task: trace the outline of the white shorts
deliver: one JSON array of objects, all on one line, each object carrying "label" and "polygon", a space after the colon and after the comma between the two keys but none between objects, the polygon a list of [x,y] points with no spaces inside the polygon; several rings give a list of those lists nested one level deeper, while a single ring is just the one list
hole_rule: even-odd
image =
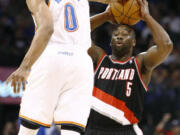
[{"label": "white shorts", "polygon": [[22,98],[20,113],[21,118],[49,128],[53,121],[56,124],[71,124],[83,127],[86,125],[90,110],[93,86],[93,66],[92,61],[87,52],[71,46],[67,47],[64,47],[60,45],[48,45],[46,49],[42,55],[37,61],[32,68],[25,91]]}]

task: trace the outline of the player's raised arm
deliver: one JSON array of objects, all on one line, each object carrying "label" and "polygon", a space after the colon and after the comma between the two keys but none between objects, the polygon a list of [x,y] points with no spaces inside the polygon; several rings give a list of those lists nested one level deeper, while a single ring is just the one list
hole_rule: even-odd
[{"label": "player's raised arm", "polygon": [[[98,27],[99,26],[103,24],[108,21],[111,22],[115,22],[111,12],[110,7],[109,7],[106,9],[107,10],[102,13],[97,14],[91,17],[90,22],[91,20],[91,31],[92,31]],[[92,45],[90,49],[88,51],[89,55],[90,55],[94,62],[95,63],[97,64],[101,57],[105,54],[104,50],[97,46],[92,43]]]},{"label": "player's raised arm", "polygon": [[10,76],[7,80],[7,83],[11,82],[11,86],[13,86],[15,94],[17,92],[19,92],[21,83],[23,86],[24,91],[25,89],[25,85],[27,77],[28,77],[29,71],[34,63],[39,57],[42,53],[46,47],[47,44],[53,32],[53,21],[52,16],[47,5],[46,6],[45,0],[26,0],[27,4],[27,5],[33,16],[37,25],[37,29],[38,28],[35,34],[30,47],[23,60],[19,68],[13,73]]},{"label": "player's raised arm", "polygon": [[110,8],[109,5],[106,10],[103,12],[95,15],[90,18],[91,24],[91,31],[92,31],[98,27],[99,26],[103,24],[108,21],[108,22],[115,23],[115,21]]},{"label": "player's raised arm", "polygon": [[150,15],[149,11],[148,4],[147,0],[138,0],[138,2],[141,8],[141,13],[143,21],[144,20],[151,31],[156,45],[152,47],[146,52],[139,55],[143,60],[143,63],[146,69],[150,71],[154,69],[154,68],[160,64],[168,57],[171,52],[173,48],[173,44],[167,33],[159,23]]}]

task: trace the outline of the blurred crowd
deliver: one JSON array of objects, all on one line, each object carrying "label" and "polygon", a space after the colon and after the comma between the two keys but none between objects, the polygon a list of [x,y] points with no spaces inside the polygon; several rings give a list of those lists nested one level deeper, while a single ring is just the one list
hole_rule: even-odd
[{"label": "blurred crowd", "polygon": [[[178,0],[148,0],[152,16],[164,27],[169,34],[174,44],[174,48],[172,54],[168,57],[166,61],[157,68],[155,70],[152,74],[152,80],[149,86],[149,91],[146,95],[144,108],[144,114],[142,122],[141,121],[140,126],[143,130],[145,135],[180,135],[180,60],[178,60],[180,57],[180,1]],[[9,0],[0,0],[0,66],[18,67],[29,46],[34,33],[34,25],[31,17],[31,13],[27,9],[25,1]],[[17,133],[18,112],[19,106],[9,105],[5,105],[0,103],[0,135],[16,135]],[[132,27],[136,30],[137,45],[134,49],[134,55],[138,54],[137,53],[145,51],[154,44],[153,38],[150,31],[144,22],[141,22],[136,25]],[[95,30],[92,34],[92,38],[96,45],[102,47],[108,54],[112,53],[109,45],[112,31],[114,28],[114,26],[108,23],[106,23]],[[90,3],[90,11],[91,15],[93,15],[104,11],[107,5],[96,3]]]}]

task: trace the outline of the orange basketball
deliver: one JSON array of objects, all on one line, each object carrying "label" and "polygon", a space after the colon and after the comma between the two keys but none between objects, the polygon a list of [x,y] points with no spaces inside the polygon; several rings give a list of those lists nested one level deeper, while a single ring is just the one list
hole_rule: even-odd
[{"label": "orange basketball", "polygon": [[117,23],[120,24],[134,25],[140,21],[141,19],[140,10],[140,6],[138,4],[137,0],[119,0],[119,2],[114,2],[110,3],[110,7],[113,15]]}]

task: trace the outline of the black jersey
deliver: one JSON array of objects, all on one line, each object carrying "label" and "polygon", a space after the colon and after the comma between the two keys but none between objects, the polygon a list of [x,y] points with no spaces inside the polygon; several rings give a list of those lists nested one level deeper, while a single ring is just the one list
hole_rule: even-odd
[{"label": "black jersey", "polygon": [[113,60],[111,56],[104,55],[101,59],[95,71],[95,81],[93,93],[93,104],[90,116],[89,118],[89,122],[93,121],[94,126],[96,126],[96,123],[106,124],[107,120],[110,123],[109,126],[116,125],[120,123],[122,125],[127,125],[137,123],[141,120],[143,110],[144,98],[144,94],[147,89],[142,79],[137,60],[135,57],[132,57],[127,60],[123,62],[121,61]]}]

